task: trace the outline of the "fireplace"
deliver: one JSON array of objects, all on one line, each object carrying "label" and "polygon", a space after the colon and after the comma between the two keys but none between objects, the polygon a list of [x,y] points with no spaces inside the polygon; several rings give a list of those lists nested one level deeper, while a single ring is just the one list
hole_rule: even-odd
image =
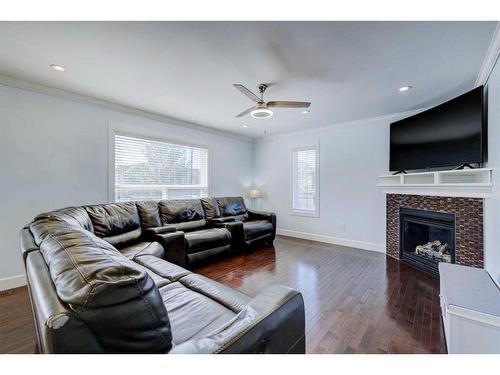
[{"label": "fireplace", "polygon": [[[443,229],[450,229],[449,234],[454,232],[454,236],[450,234],[450,252],[449,261],[461,265],[484,268],[483,230],[484,199],[480,198],[434,196],[411,194],[386,194],[386,251],[388,256],[398,259],[405,255],[405,262],[411,262],[408,258],[422,263],[422,259],[412,257],[411,250],[416,251],[415,247],[423,242],[430,242],[436,233],[435,229],[429,233],[429,241],[425,236],[418,244],[406,245],[403,248],[405,252],[401,255],[403,230],[401,220],[401,212],[410,209],[406,213],[413,214],[417,211],[432,212],[438,214],[437,220],[444,218],[449,225],[444,225]],[[447,243],[449,237],[441,238],[436,238],[441,242]],[[415,229],[422,229],[416,226],[419,222],[409,226]],[[429,262],[425,259],[426,266],[430,266]],[[450,223],[453,217],[454,225]],[[446,231],[439,234],[444,235]],[[431,269],[436,267],[435,263]]]},{"label": "fireplace", "polygon": [[438,268],[438,262],[455,263],[455,213],[452,213],[408,208],[400,207],[400,220],[399,224],[400,232],[400,241],[399,258],[403,261],[432,275],[437,277],[439,275]]}]

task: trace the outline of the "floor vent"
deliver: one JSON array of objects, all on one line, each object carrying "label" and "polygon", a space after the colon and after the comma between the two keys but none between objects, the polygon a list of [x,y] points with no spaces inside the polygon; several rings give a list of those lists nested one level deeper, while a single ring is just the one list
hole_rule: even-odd
[{"label": "floor vent", "polygon": [[12,289],[8,289],[10,290],[6,290],[0,291],[0,297],[12,295],[14,292],[14,290]]}]

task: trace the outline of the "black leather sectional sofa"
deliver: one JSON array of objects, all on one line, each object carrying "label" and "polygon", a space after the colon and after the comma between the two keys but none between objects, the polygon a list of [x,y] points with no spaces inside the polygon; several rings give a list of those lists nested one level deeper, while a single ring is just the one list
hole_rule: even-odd
[{"label": "black leather sectional sofa", "polygon": [[[140,219],[141,235],[150,242],[155,241],[162,244],[164,249],[168,249],[165,255],[167,260],[184,267],[188,267],[194,263],[221,253],[238,252],[255,244],[272,244],[276,231],[276,217],[273,213],[259,212],[248,210],[242,197],[223,197],[186,200],[168,200],[157,202],[137,202],[137,215],[134,208],[130,208],[134,220]],[[132,232],[135,227],[139,227],[139,223],[131,223],[129,233],[134,233],[137,237],[139,233]],[[109,228],[104,228],[101,234],[109,234]],[[137,251],[133,248],[124,251]]]},{"label": "black leather sectional sofa", "polygon": [[43,353],[305,353],[304,303],[300,293],[284,286],[270,286],[253,298],[186,269],[174,263],[187,265],[215,254],[240,250],[256,242],[271,243],[274,238],[276,221],[274,214],[258,213],[247,210],[241,197],[182,201],[132,202],[67,208],[39,215],[19,234],[35,321],[39,350]]}]

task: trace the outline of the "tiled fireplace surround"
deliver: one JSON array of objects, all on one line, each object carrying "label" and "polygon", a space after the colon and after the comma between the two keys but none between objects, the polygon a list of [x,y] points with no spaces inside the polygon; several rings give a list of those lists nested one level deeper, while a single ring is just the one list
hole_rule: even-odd
[{"label": "tiled fireplace surround", "polygon": [[455,249],[456,263],[458,264],[483,268],[483,204],[484,200],[481,198],[468,198],[416,195],[396,194],[386,194],[386,250],[388,255],[399,260],[399,238],[400,234],[399,221],[399,207],[455,213],[456,237]]}]

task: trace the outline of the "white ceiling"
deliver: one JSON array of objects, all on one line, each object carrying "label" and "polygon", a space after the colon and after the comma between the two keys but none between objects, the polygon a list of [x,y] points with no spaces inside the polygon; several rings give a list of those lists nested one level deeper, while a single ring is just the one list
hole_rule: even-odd
[{"label": "white ceiling", "polygon": [[[473,87],[496,26],[496,22],[32,22],[0,22],[0,74],[14,77],[174,118],[253,137],[306,129],[430,106],[457,95]],[[267,119],[235,118],[236,114],[251,106],[251,102],[232,87],[232,83],[241,83],[255,91],[257,84],[262,82],[270,85],[265,100],[306,100],[312,102],[310,114],[302,115],[300,109],[276,109],[274,117]],[[58,73],[47,67],[53,63],[67,67],[66,73]],[[399,93],[397,88],[408,83],[415,88],[407,93]]]}]

